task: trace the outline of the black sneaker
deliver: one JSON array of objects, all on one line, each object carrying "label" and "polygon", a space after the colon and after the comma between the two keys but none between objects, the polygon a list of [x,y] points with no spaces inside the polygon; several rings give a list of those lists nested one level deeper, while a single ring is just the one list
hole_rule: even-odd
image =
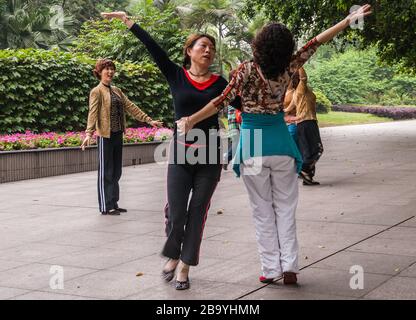
[{"label": "black sneaker", "polygon": [[117,210],[122,213],[128,212],[127,211],[127,209],[122,208],[118,207],[114,209],[116,209]]},{"label": "black sneaker", "polygon": [[119,211],[116,209],[110,209],[112,210],[108,210],[100,213],[103,215],[120,215],[120,211]]},{"label": "black sneaker", "polygon": [[313,182],[313,180],[309,173],[305,172],[306,171],[301,171],[299,174],[299,176],[303,179],[304,183],[305,181],[308,182]]},{"label": "black sneaker", "polygon": [[310,181],[304,180],[303,183],[303,185],[311,186],[314,185],[320,185],[320,184],[319,182],[314,180]]}]

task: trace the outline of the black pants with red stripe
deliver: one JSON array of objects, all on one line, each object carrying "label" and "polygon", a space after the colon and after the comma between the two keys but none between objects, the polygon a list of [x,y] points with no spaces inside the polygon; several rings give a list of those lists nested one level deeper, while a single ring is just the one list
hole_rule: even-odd
[{"label": "black pants with red stripe", "polygon": [[99,166],[98,171],[98,194],[99,208],[100,212],[108,211],[118,207],[119,193],[119,182],[122,172],[122,160],[123,138],[123,132],[112,132],[110,138],[97,137]]},{"label": "black pants with red stripe", "polygon": [[186,264],[196,266],[199,261],[199,253],[205,224],[211,199],[220,178],[222,166],[219,164],[198,164],[194,165],[184,164],[169,164],[167,180],[168,205],[165,209],[166,218],[166,227],[167,239],[162,252],[164,256],[174,259],[180,259]]}]

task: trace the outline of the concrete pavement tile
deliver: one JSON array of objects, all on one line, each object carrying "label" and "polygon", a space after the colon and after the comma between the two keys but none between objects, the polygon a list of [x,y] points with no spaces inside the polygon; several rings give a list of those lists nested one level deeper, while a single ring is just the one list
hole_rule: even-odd
[{"label": "concrete pavement tile", "polygon": [[413,218],[409,220],[400,225],[401,227],[405,227],[416,228],[416,218]]},{"label": "concrete pavement tile", "polygon": [[[51,280],[58,273],[52,268],[53,264],[45,264],[33,263],[5,271],[0,272],[0,287],[7,287],[23,289],[34,290],[49,286]],[[96,270],[59,265],[63,267],[64,284],[69,280],[89,273],[96,272]]]},{"label": "concrete pavement tile", "polygon": [[226,240],[222,241],[216,241],[208,239],[202,241],[200,252],[201,258],[206,257],[214,258],[233,259],[239,259],[242,254],[248,253],[257,252],[257,244],[238,242],[234,242]]},{"label": "concrete pavement tile", "polygon": [[[131,234],[113,233],[107,232],[85,231],[77,231],[79,232],[64,233],[59,236],[51,237],[43,241],[45,243],[53,243],[63,245],[70,245],[88,247],[94,247],[128,238],[133,236]],[[116,219],[117,215],[113,217],[109,217]],[[107,218],[106,216],[102,218]]]},{"label": "concrete pavement tile", "polygon": [[77,246],[61,245],[57,245],[46,243],[29,243],[14,248],[0,251],[0,256],[4,259],[26,262],[39,262],[47,259],[85,250],[84,247]]},{"label": "concrete pavement tile", "polygon": [[406,269],[402,271],[399,275],[399,276],[408,277],[415,277],[416,279],[416,260],[414,260],[412,265],[410,266]]},{"label": "concrete pavement tile", "polygon": [[[129,274],[112,271],[103,270],[71,280],[65,281],[65,288],[59,293],[70,295],[82,296],[101,299],[120,299],[140,292],[152,287],[163,284],[163,280],[158,277],[150,275],[145,275],[138,277],[134,274]],[[53,292],[54,291],[46,287],[41,290],[44,291]]]},{"label": "concrete pavement tile", "polygon": [[372,235],[387,228],[385,226],[373,225],[365,225],[349,223],[334,222],[328,223],[323,222],[307,221],[301,221],[297,223],[297,229],[298,235],[302,233],[323,234],[333,235],[358,236],[364,238],[368,236]]},{"label": "concrete pavement tile", "polygon": [[395,299],[406,300],[416,300],[416,278],[398,277],[394,277],[381,285],[364,296],[365,299],[386,299],[391,300]]},{"label": "concrete pavement tile", "polygon": [[373,204],[373,205],[355,211],[349,210],[342,211],[335,217],[335,221],[343,223],[372,224],[377,225],[390,226],[398,223],[412,216],[411,215],[408,209],[407,211],[405,206],[398,206]]},{"label": "concrete pavement tile", "polygon": [[164,236],[139,235],[140,236],[133,236],[126,239],[121,240],[108,243],[104,243],[98,248],[106,248],[116,250],[128,250],[134,252],[137,257],[141,257],[148,256],[154,254],[160,253],[167,238]]},{"label": "concrete pavement tile", "polygon": [[397,240],[381,238],[376,236],[349,248],[350,251],[388,254],[397,255],[402,255],[416,257],[416,249],[414,241],[404,240]]},{"label": "concrete pavement tile", "polygon": [[297,290],[292,290],[284,289],[284,287],[278,289],[274,288],[269,288],[275,285],[269,285],[241,299],[242,300],[345,300],[356,299],[351,297],[345,296],[340,296],[332,294],[320,293],[304,292],[301,287]]},{"label": "concrete pavement tile", "polygon": [[237,226],[233,229],[227,228],[221,228],[209,226],[207,224],[206,229],[206,234],[204,231],[204,237],[205,239],[209,238],[210,240],[227,241],[238,241],[251,243],[256,242],[255,231],[254,226],[250,225],[244,226]]},{"label": "concrete pavement tile", "polygon": [[85,297],[73,295],[60,294],[59,291],[61,290],[56,290],[57,292],[56,293],[40,291],[33,291],[13,297],[9,300],[98,300],[90,297]]},{"label": "concrete pavement tile", "polygon": [[363,267],[365,273],[392,275],[397,275],[401,271],[409,267],[416,259],[415,257],[393,255],[387,254],[366,253],[347,250],[340,252],[321,261],[313,265],[314,268],[319,268],[349,271],[352,266],[358,265]]},{"label": "concrete pavement tile", "polygon": [[192,272],[192,277],[210,281],[228,283],[251,286],[261,285],[257,278],[261,275],[261,267],[260,262],[249,262],[243,263],[242,261],[230,260],[225,260],[218,263],[207,267],[199,268],[195,268]]},{"label": "concrete pavement tile", "polygon": [[22,294],[29,292],[30,291],[26,290],[14,288],[0,287],[0,300],[4,300],[9,299]]},{"label": "concrete pavement tile", "polygon": [[120,222],[113,225],[104,226],[100,227],[94,227],[94,231],[97,231],[109,233],[119,233],[137,235],[148,234],[165,228],[163,224],[154,222],[134,221],[123,221],[125,222]]},{"label": "concrete pavement tile", "polygon": [[300,246],[298,255],[299,265],[300,268],[311,265],[319,260],[324,259],[332,254],[333,254],[339,250],[341,250],[345,247],[339,247],[338,249],[334,247],[329,248],[325,247],[321,248],[316,246],[312,247],[308,246]]},{"label": "concrete pavement tile", "polygon": [[[83,253],[68,253],[48,261],[54,264],[88,266],[93,269],[111,268],[128,277],[119,281],[116,276],[91,277],[83,289],[92,298],[99,298],[100,289],[106,291],[105,285],[110,282],[117,294],[103,294],[111,298],[120,298],[125,294],[137,298],[206,299],[235,298],[258,287],[251,286],[251,275],[256,273],[253,282],[257,281],[260,264],[248,197],[242,179],[235,179],[232,171],[224,172],[213,198],[202,243],[200,266],[191,269],[192,290],[180,294],[170,286],[159,282],[159,272],[166,260],[159,255],[165,240],[163,210],[166,200],[166,165],[149,164],[133,167],[126,167],[122,176],[120,205],[130,211],[118,217],[99,216],[97,210],[96,187],[96,171],[76,174],[10,183],[0,185],[0,198],[3,204],[0,210],[0,251],[9,249],[12,258],[12,248],[30,246],[34,244],[80,246],[86,249]],[[408,217],[414,215],[416,186],[414,182],[416,140],[415,121],[404,121],[397,123],[329,128],[320,130],[326,151],[317,165],[317,178],[322,184],[314,189],[301,186],[297,218],[300,251],[299,262],[301,267],[307,266]],[[301,287],[297,291],[276,286],[270,290],[284,290],[283,298],[319,297],[323,299],[329,295],[357,297],[344,288],[351,276],[347,270],[338,270],[339,265],[355,263],[354,255],[368,257],[359,260],[370,271],[390,274],[390,267],[399,262],[401,269],[414,258],[414,238],[411,231],[416,225],[413,219],[401,225],[401,232],[393,230],[358,244],[354,248],[318,263],[332,269],[306,267],[300,274]],[[19,284],[20,278],[11,272],[26,266],[13,264],[14,258],[6,263],[0,263],[0,274],[7,273],[12,283]],[[203,275],[215,280],[214,270],[217,266],[222,270],[224,281],[233,276],[231,269],[246,286],[205,280]],[[130,288],[132,276],[144,271],[141,288]],[[306,289],[303,282],[310,269],[332,272],[329,278],[321,278],[320,273],[306,278]],[[39,250],[26,255],[42,256],[56,253],[53,248]],[[371,286],[381,279],[370,273],[365,275]],[[71,292],[51,292],[51,295],[78,296],[79,291]],[[414,279],[412,266],[400,273]],[[30,292],[27,296],[49,298],[41,292]],[[246,275],[239,265],[248,265],[250,270]],[[48,277],[42,283],[48,288]],[[125,292],[121,289],[126,284],[129,289]],[[147,234],[135,236],[136,232]],[[264,293],[266,298],[274,296]],[[216,214],[222,208],[223,214]],[[383,262],[383,254],[387,257]]]},{"label": "concrete pavement tile", "polygon": [[65,265],[83,268],[101,269],[105,269],[121,264],[134,260],[143,256],[140,252],[137,252],[132,250],[128,250],[121,248],[116,249],[112,248],[96,247],[98,248],[93,248],[87,249],[79,253],[69,254],[54,258],[42,261],[44,263],[48,263],[56,265]]},{"label": "concrete pavement tile", "polygon": [[[108,269],[108,270],[134,274],[141,272],[148,275],[160,276],[162,269],[167,261],[167,258],[163,257],[159,254],[155,254],[148,256],[131,261],[121,264],[115,266]],[[204,257],[200,259],[198,266],[191,267],[190,272],[191,275],[197,274],[199,270],[209,267],[213,267],[218,264],[225,262],[223,259],[219,259]]]},{"label": "concrete pavement tile", "polygon": [[0,272],[3,271],[15,268],[29,263],[26,262],[18,261],[6,260],[2,260],[1,258],[0,263]]},{"label": "concrete pavement tile", "polygon": [[244,226],[253,225],[253,220],[251,216],[240,216],[232,215],[225,209],[223,213],[224,214],[217,214],[215,210],[210,211],[213,213],[208,215],[207,223],[207,227],[210,226],[223,227],[230,228],[231,230],[237,226]]},{"label": "concrete pavement tile", "polygon": [[160,285],[155,285],[154,287],[148,288],[134,295],[126,297],[127,300],[155,299],[162,300],[228,300],[235,299],[257,288],[257,286],[245,286],[227,283],[209,281],[198,278],[190,278],[191,285],[189,290],[177,291],[173,286],[173,282],[168,284],[164,283]]},{"label": "concrete pavement tile", "polygon": [[376,236],[379,238],[388,239],[399,240],[412,241],[416,244],[416,234],[415,229],[398,226],[396,226]]},{"label": "concrete pavement tile", "polygon": [[[298,286],[291,288],[288,286],[287,290],[302,290],[303,292],[324,294],[325,295],[334,295],[358,298],[363,296],[390,278],[390,276],[366,273],[364,277],[364,289],[351,289],[349,284],[353,275],[346,271],[323,269],[308,267],[300,272],[298,276]],[[277,291],[283,284],[275,286],[267,286],[272,289],[275,287]]]},{"label": "concrete pavement tile", "polygon": [[148,256],[136,259],[125,263],[119,264],[109,268],[108,270],[112,271],[121,272],[132,274],[136,274],[140,272],[151,275],[155,276],[159,276],[163,267],[168,259],[162,257],[158,254],[153,254]]}]

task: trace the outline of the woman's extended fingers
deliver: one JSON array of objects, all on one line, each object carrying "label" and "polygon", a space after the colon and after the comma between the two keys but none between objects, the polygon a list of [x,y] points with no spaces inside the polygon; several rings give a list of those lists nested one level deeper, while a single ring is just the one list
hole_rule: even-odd
[{"label": "woman's extended fingers", "polygon": [[163,126],[163,122],[158,120],[154,120],[156,121],[152,121],[151,124],[154,128],[155,127],[161,128]]},{"label": "woman's extended fingers", "polygon": [[83,152],[85,150],[85,146],[88,146],[90,142],[90,137],[86,137],[83,141],[81,145],[81,148]]},{"label": "woman's extended fingers", "polygon": [[350,17],[355,19],[358,18],[367,16],[371,14],[372,13],[371,6],[372,5],[366,4],[350,14]]},{"label": "woman's extended fingers", "polygon": [[115,12],[102,12],[101,15],[103,18],[108,19],[116,18],[121,19],[125,16],[126,16],[126,13],[122,11],[117,11]]}]

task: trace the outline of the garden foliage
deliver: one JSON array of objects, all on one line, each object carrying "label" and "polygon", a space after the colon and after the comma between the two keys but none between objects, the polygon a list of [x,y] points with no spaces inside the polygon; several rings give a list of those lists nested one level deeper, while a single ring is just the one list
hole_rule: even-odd
[{"label": "garden foliage", "polygon": [[334,105],[332,108],[333,111],[350,112],[365,113],[372,114],[377,116],[391,118],[395,120],[416,119],[416,108],[412,107],[397,107],[375,106],[365,106],[343,105]]},{"label": "garden foliage", "polygon": [[[98,80],[93,77],[92,72],[95,61],[82,55],[66,53],[54,50],[19,49],[21,50],[0,50],[0,133],[32,131],[41,132],[55,131],[59,132],[84,130],[86,125],[88,110],[89,91],[98,84]],[[166,125],[172,125],[173,121],[172,103],[168,87],[165,80],[155,66],[148,63],[134,64],[127,62],[122,64],[116,64],[117,72],[114,82],[131,100],[154,119],[162,119]],[[128,125],[133,127],[135,122],[130,119]]]}]

